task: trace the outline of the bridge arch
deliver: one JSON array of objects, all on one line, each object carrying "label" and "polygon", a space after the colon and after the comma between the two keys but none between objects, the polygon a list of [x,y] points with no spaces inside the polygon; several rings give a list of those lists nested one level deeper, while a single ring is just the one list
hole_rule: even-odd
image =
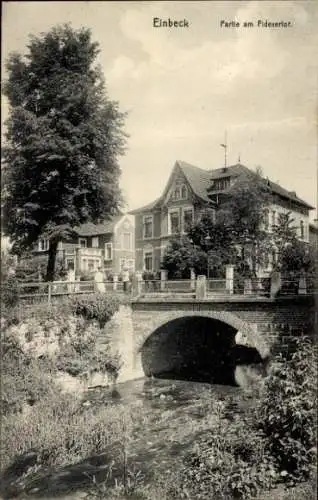
[{"label": "bridge arch", "polygon": [[[266,341],[257,330],[257,325],[245,321],[236,314],[232,312],[228,311],[200,310],[201,311],[185,310],[173,310],[169,311],[155,311],[150,314],[146,326],[138,337],[137,344],[138,342],[137,350],[140,351],[147,340],[155,331],[167,324],[175,320],[187,317],[209,318],[210,319],[219,321],[233,328],[242,334],[246,340],[247,345],[258,350],[262,358],[266,358],[269,353],[268,343]],[[140,325],[136,325],[137,330]]]},{"label": "bridge arch", "polygon": [[[203,311],[174,310],[170,311],[156,311],[149,315],[142,331],[136,326],[138,330],[138,339],[136,343],[136,356],[140,367],[145,375],[164,376],[169,375],[168,379],[177,374],[182,377],[191,372],[191,380],[201,380],[196,376],[205,374],[217,383],[231,383],[224,381],[232,369],[239,356],[240,364],[260,363],[268,355],[268,351],[256,328],[232,312],[207,310]],[[238,331],[245,337],[245,346],[237,346],[235,340]]]}]

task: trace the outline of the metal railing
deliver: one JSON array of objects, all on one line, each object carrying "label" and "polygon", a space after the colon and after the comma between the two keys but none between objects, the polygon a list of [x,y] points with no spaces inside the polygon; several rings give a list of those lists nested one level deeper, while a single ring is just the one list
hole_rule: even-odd
[{"label": "metal railing", "polygon": [[162,280],[156,279],[158,280],[145,280],[141,281],[141,288],[140,286],[141,293],[194,293],[196,285],[195,286],[195,281],[179,279],[180,280]]},{"label": "metal railing", "polygon": [[51,303],[53,301],[60,298],[85,294],[90,293],[94,293],[99,291],[104,292],[124,292],[124,286],[123,282],[119,282],[115,283],[110,281],[99,283],[95,281],[76,281],[72,282],[62,281],[56,281],[52,282],[44,282],[22,283],[18,283],[18,295],[20,300],[29,304],[45,302]]},{"label": "metal railing", "polygon": [[[139,296],[156,295],[173,295],[183,297],[195,297],[197,292],[197,280],[142,280],[137,283],[137,289],[135,283],[118,281],[104,281],[99,283],[95,281],[79,281],[69,282],[67,281],[18,283],[18,295],[22,302],[31,304],[45,302],[50,303],[59,299],[71,296],[97,292],[116,293],[125,293],[129,295]],[[233,280],[217,280],[209,279],[205,281],[205,287],[206,297],[221,296],[227,297],[231,295],[239,296],[262,297],[271,297],[271,282],[270,278],[256,278],[245,280],[239,280],[234,278]],[[315,294],[315,284],[313,280],[307,280],[303,282],[297,278],[289,279],[283,278],[277,296],[293,296]]]},{"label": "metal railing", "polygon": [[[207,279],[206,283],[206,287],[207,293],[230,293],[230,289],[229,285],[233,284],[228,282],[224,279]],[[227,287],[228,284],[228,289]]]}]

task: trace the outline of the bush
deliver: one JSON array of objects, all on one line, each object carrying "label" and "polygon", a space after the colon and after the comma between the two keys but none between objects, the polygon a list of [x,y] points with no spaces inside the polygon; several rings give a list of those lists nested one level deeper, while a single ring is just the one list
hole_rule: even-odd
[{"label": "bush", "polygon": [[272,365],[270,373],[265,383],[258,415],[259,427],[266,435],[268,450],[277,462],[279,468],[281,480],[285,482],[300,482],[309,478],[315,466],[316,458],[316,425],[317,421],[316,404],[317,370],[317,349],[307,337],[297,338],[291,353],[286,360],[282,354],[278,354]]},{"label": "bush", "polygon": [[209,435],[203,436],[196,445],[192,453],[188,456],[177,487],[178,481],[175,481],[174,492],[171,491],[171,498],[192,498],[208,500],[215,498],[221,499],[238,498],[246,499],[256,496],[259,491],[271,488],[274,483],[276,475],[274,464],[270,456],[265,454],[264,445],[264,439],[261,433],[250,427],[249,423],[240,416],[231,422],[223,418],[220,420],[218,428],[211,431]]},{"label": "bush", "polygon": [[51,373],[53,370],[53,366],[48,360],[34,359],[29,355],[24,353],[16,339],[9,336],[5,336],[2,341],[2,368],[1,415],[9,415],[21,412],[28,405],[33,405],[44,397],[52,396],[57,389],[55,385],[51,383]]},{"label": "bush", "polygon": [[105,326],[105,325],[119,309],[120,301],[118,297],[113,295],[109,295],[102,293],[93,293],[95,294],[84,295],[70,299],[72,312],[76,315],[80,315],[87,320],[97,320],[101,329]]},{"label": "bush", "polygon": [[1,309],[3,313],[3,307],[5,311],[8,309],[12,309],[18,304],[19,298],[19,294],[18,283],[16,279],[13,277],[7,279],[1,283]]}]

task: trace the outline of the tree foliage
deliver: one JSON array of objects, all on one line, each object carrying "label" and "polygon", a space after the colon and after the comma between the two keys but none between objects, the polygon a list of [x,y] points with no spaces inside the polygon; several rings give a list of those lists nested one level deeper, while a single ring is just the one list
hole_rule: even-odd
[{"label": "tree foliage", "polygon": [[40,36],[30,36],[27,55],[11,54],[6,65],[8,77],[2,89],[10,104],[4,152],[3,187],[3,215],[4,231],[14,242],[13,250],[18,253],[32,246],[40,236],[49,238],[50,244],[47,278],[52,280],[58,240],[72,235],[72,228],[86,221],[96,222],[118,212],[121,202],[119,184],[120,168],[117,157],[124,153],[125,137],[123,127],[125,115],[119,111],[118,103],[111,101],[107,96],[104,78],[96,62],[99,51],[97,43],[91,41],[91,31],[85,28],[74,30],[68,25],[56,27]]},{"label": "tree foliage", "polygon": [[200,246],[194,244],[188,236],[176,236],[170,240],[169,244],[164,255],[162,263],[162,267],[168,271],[170,278],[181,278],[188,279],[190,276],[190,270],[193,269],[196,274],[203,274],[206,272],[207,264],[207,256]]},{"label": "tree foliage", "polygon": [[297,230],[294,219],[291,218],[290,212],[279,215],[278,222],[274,227],[273,230],[272,242],[273,248],[277,254],[277,260],[276,265],[277,269],[284,273],[294,273],[305,272],[314,274],[314,252],[307,243],[300,241],[297,237]]}]

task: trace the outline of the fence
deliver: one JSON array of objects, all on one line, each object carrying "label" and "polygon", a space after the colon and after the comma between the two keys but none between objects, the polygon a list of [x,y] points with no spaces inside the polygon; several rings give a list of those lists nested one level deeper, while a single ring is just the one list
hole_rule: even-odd
[{"label": "fence", "polygon": [[110,282],[110,281],[99,283],[92,281],[77,281],[73,282],[59,281],[53,282],[44,282],[22,283],[18,283],[18,291],[19,299],[25,303],[31,304],[44,302],[51,303],[62,298],[66,298],[70,296],[75,296],[99,291],[111,292],[116,291],[120,293],[124,292],[124,286],[123,282]]},{"label": "fence", "polygon": [[[68,282],[64,281],[48,282],[19,283],[18,287],[19,293],[19,299],[26,304],[32,304],[44,302],[51,303],[68,297],[100,291],[111,293],[131,293],[136,296],[157,295],[170,295],[172,294],[189,297],[196,297],[198,290],[198,281],[194,280],[183,280],[142,280],[137,283],[137,287],[129,282],[125,285],[122,281],[114,282],[109,281],[98,283],[94,281],[82,281]],[[237,295],[264,297],[270,297],[272,293],[271,290],[271,278],[257,278],[242,280],[233,279],[221,280],[203,279],[199,293],[201,298],[205,297]],[[281,280],[278,294],[281,296],[290,296],[314,294],[315,288],[313,280],[309,280],[304,278],[297,278],[289,279],[284,276]],[[275,292],[273,296],[277,296]]]}]

